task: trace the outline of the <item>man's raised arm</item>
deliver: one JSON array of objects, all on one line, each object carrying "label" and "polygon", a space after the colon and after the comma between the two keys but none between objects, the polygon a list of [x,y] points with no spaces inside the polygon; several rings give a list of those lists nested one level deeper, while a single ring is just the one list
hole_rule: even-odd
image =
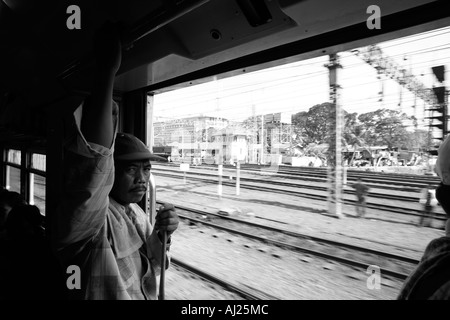
[{"label": "man's raised arm", "polygon": [[119,68],[121,63],[121,45],[117,26],[109,22],[101,28],[96,34],[94,42],[95,66],[94,84],[91,96],[85,101],[81,123],[81,131],[87,141],[109,148],[112,146],[114,131],[113,118],[112,101],[115,75]]}]

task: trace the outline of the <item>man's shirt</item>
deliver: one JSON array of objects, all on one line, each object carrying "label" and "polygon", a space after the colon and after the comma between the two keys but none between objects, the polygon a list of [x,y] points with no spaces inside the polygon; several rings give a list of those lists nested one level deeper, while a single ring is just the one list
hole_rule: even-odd
[{"label": "man's shirt", "polygon": [[450,267],[450,237],[444,236],[433,240],[428,244],[418,266],[414,270],[405,281],[397,298],[399,300],[423,300],[427,299],[434,300],[450,300],[450,274],[448,271]]}]

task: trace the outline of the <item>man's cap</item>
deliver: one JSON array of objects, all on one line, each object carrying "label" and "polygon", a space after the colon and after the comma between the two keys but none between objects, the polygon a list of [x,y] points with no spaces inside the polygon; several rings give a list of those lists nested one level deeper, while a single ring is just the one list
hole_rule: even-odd
[{"label": "man's cap", "polygon": [[446,138],[440,146],[438,150],[438,155],[437,160],[435,166],[435,170],[438,175],[440,178],[442,183],[446,185],[450,185],[450,135],[446,137]]},{"label": "man's cap", "polygon": [[142,141],[133,135],[126,133],[117,133],[115,140],[114,155],[115,160],[123,161],[146,160],[159,160],[166,161],[166,159],[162,157],[153,154]]}]

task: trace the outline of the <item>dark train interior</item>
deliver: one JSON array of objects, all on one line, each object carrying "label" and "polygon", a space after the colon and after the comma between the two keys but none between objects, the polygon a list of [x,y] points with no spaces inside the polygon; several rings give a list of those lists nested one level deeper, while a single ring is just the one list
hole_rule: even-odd
[{"label": "dark train interior", "polygon": [[[331,54],[440,28],[450,26],[450,13],[447,0],[340,0],[134,0],[130,1],[120,0],[0,0],[0,145],[3,155],[0,159],[0,180],[4,186],[7,179],[7,149],[22,150],[22,165],[24,169],[28,160],[24,151],[46,155],[45,215],[51,219],[57,205],[61,189],[62,153],[69,116],[90,93],[92,88],[93,58],[93,39],[96,31],[108,21],[120,23],[123,50],[121,66],[115,80],[114,97],[120,107],[119,130],[131,133],[147,142],[148,133],[147,116],[148,96],[252,71]],[[44,176],[42,171],[23,169],[20,174],[20,192],[28,200],[30,196],[30,181],[26,173],[35,172]],[[367,9],[374,4],[380,9],[380,27],[371,27],[369,22],[373,13]]]}]

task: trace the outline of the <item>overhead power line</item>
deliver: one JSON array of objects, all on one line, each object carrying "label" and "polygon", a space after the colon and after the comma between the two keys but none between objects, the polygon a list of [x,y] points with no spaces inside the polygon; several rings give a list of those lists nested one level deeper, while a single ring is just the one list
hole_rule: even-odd
[{"label": "overhead power line", "polygon": [[352,51],[356,55],[362,58],[367,63],[375,68],[379,74],[383,74],[395,80],[400,84],[428,103],[430,105],[434,105],[436,101],[435,97],[429,89],[409,71],[404,67],[395,62],[393,59],[385,55],[379,46],[375,45],[370,46]]}]

